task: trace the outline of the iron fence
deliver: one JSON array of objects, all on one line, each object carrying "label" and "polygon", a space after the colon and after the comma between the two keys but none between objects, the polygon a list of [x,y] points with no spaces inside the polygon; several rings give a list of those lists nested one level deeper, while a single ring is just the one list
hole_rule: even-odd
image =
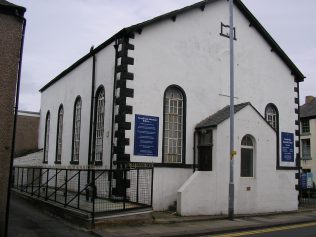
[{"label": "iron fence", "polygon": [[301,208],[316,208],[316,189],[306,189],[302,190],[299,202]]},{"label": "iron fence", "polygon": [[112,212],[118,212],[132,209],[152,207],[153,168],[138,168],[123,170],[78,169],[53,168],[35,167],[13,167],[13,177],[12,188],[21,192],[42,200],[50,201],[70,208],[78,209],[92,215],[92,222],[96,215],[103,215]]}]

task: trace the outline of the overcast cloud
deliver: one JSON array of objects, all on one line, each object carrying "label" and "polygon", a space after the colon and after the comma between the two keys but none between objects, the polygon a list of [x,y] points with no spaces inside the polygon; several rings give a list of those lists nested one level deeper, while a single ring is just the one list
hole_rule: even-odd
[{"label": "overcast cloud", "polygon": [[[21,5],[27,8],[26,17],[27,21],[22,70],[22,76],[20,100],[20,110],[40,111],[40,94],[38,90],[62,71],[88,52],[92,45],[97,46],[121,29],[128,26],[147,20],[159,15],[197,2],[197,0],[90,0],[10,0],[16,4]],[[301,85],[301,102],[306,95],[316,95],[316,0],[243,0],[244,3],[257,18],[307,78]]]}]

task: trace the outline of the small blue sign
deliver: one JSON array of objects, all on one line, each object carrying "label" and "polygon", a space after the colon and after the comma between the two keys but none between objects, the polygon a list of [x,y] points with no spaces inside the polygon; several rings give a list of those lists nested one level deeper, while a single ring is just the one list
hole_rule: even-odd
[{"label": "small blue sign", "polygon": [[281,161],[284,162],[294,162],[294,135],[293,133],[281,132]]},{"label": "small blue sign", "polygon": [[150,116],[144,115],[140,115],[136,114],[135,117],[134,143],[134,155],[145,156],[158,156],[158,145],[159,125],[159,117]]}]

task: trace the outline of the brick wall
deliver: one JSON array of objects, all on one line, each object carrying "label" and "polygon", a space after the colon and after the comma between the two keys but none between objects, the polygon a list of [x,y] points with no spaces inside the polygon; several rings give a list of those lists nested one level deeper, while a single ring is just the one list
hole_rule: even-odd
[{"label": "brick wall", "polygon": [[0,130],[0,235],[4,237],[5,222],[7,198],[8,183],[10,166],[11,147],[13,131],[14,109],[14,105],[16,89],[16,85],[18,72],[18,67],[20,55],[20,48],[21,44],[23,23],[21,18],[19,18],[6,12],[6,6],[0,6],[0,56]]},{"label": "brick wall", "polygon": [[38,140],[39,118],[40,120],[39,114],[34,114],[26,112],[22,114],[18,113],[16,130],[15,151],[14,156],[17,157],[25,155],[38,150]]}]

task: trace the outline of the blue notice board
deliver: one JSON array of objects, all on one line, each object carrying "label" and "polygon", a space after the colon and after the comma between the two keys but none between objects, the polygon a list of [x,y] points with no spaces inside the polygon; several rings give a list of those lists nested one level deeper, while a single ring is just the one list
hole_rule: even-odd
[{"label": "blue notice board", "polygon": [[284,162],[294,162],[294,135],[293,133],[281,132],[281,161]]},{"label": "blue notice board", "polygon": [[135,117],[134,143],[134,155],[145,156],[158,156],[158,145],[159,125],[159,117],[150,116],[144,115],[140,115],[136,114]]}]

